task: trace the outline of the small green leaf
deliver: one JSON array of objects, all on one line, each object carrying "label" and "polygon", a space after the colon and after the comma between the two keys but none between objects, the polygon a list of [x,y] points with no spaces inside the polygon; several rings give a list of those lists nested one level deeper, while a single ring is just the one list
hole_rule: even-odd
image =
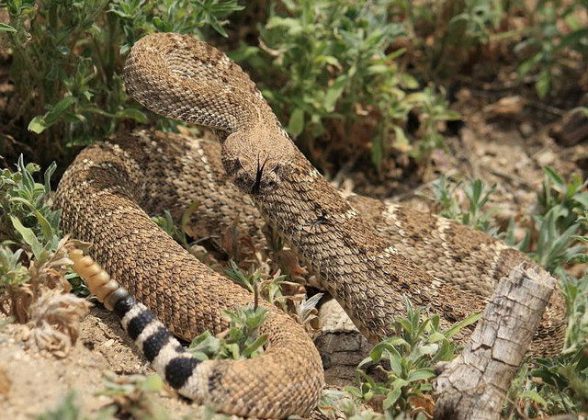
[{"label": "small green leaf", "polygon": [[45,115],[45,120],[48,127],[56,123],[63,113],[69,109],[73,104],[77,102],[77,98],[70,96],[66,96],[53,106],[51,108]]},{"label": "small green leaf", "polygon": [[386,398],[383,402],[383,406],[384,410],[388,410],[393,407],[401,395],[401,388],[394,388],[388,393]]},{"label": "small green leaf", "polygon": [[266,343],[268,338],[267,335],[261,335],[252,343],[247,346],[243,351],[242,356],[246,358],[250,358],[254,353]]},{"label": "small green leaf", "polygon": [[464,319],[455,324],[451,327],[445,332],[445,336],[448,338],[452,337],[464,328],[477,322],[481,318],[482,314],[480,313],[473,313]]},{"label": "small green leaf", "polygon": [[18,31],[13,27],[9,25],[4,23],[0,23],[0,32],[9,32],[13,33]]},{"label": "small green leaf", "polygon": [[296,108],[292,113],[289,120],[288,128],[288,132],[294,137],[296,137],[301,134],[304,128],[304,111],[300,108]]},{"label": "small green leaf", "polygon": [[57,165],[55,161],[53,161],[46,170],[44,174],[44,181],[45,193],[48,194],[51,192],[51,187],[50,182],[51,178],[55,171],[57,167]]},{"label": "small green leaf", "polygon": [[39,210],[35,209],[34,212],[35,217],[40,228],[44,238],[46,242],[50,242],[54,235],[53,228],[45,217]]},{"label": "small green leaf", "polygon": [[549,166],[544,166],[543,170],[546,176],[556,183],[556,185],[562,186],[565,185],[565,181],[561,176],[553,167]]},{"label": "small green leaf", "polygon": [[24,241],[31,249],[36,259],[41,259],[44,249],[43,247],[34,233],[33,230],[24,226],[19,219],[11,215],[10,217],[12,224],[15,229],[22,237]]},{"label": "small green leaf", "polygon": [[537,92],[540,98],[544,98],[548,93],[551,86],[551,75],[548,69],[544,69],[539,75],[535,87]]},{"label": "small green leaf", "polygon": [[418,370],[410,372],[408,376],[408,382],[413,382],[422,380],[426,380],[432,378],[436,376],[434,372],[430,369],[418,369]]},{"label": "small green leaf", "polygon": [[133,108],[128,108],[123,110],[116,113],[116,117],[120,119],[131,119],[137,122],[144,124],[148,122],[148,119],[145,113],[137,109]]},{"label": "small green leaf", "polygon": [[340,75],[333,83],[328,89],[325,96],[324,101],[324,107],[327,112],[333,112],[335,108],[337,102],[339,98],[343,92],[348,79],[346,75]]},{"label": "small green leaf", "polygon": [[543,407],[547,407],[548,404],[543,397],[541,397],[537,391],[533,390],[523,390],[519,395],[519,399],[523,400],[526,399],[530,400],[543,406]]},{"label": "small green leaf", "polygon": [[588,192],[581,192],[583,193],[578,193],[573,196],[572,199],[585,208],[588,209]]},{"label": "small green leaf", "polygon": [[35,116],[29,123],[27,129],[32,132],[36,134],[41,134],[48,127],[43,116]]}]

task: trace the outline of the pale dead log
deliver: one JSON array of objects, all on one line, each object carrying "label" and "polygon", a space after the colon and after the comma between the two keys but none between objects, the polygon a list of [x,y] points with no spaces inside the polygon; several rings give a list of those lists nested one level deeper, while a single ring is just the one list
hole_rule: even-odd
[{"label": "pale dead log", "polygon": [[536,268],[521,265],[500,281],[493,295],[464,350],[457,358],[447,364],[442,373],[435,381],[435,391],[439,395],[435,410],[435,419],[498,419],[509,386],[525,354],[556,284],[556,280],[545,272]]}]

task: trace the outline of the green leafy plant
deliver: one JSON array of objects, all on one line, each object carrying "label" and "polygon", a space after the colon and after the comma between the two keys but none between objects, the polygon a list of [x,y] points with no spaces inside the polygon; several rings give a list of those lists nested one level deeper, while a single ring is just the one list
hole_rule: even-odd
[{"label": "green leafy plant", "polygon": [[238,359],[254,357],[263,352],[263,346],[267,341],[267,336],[264,334],[259,335],[259,329],[265,320],[267,313],[266,309],[259,307],[255,308],[251,307],[246,307],[224,312],[230,320],[229,329],[220,335],[220,337],[216,337],[207,331],[196,337],[190,344],[189,349],[198,360],[221,359]]},{"label": "green leafy plant", "polygon": [[155,2],[150,2],[143,0],[135,0],[129,1],[115,0],[110,2],[110,7],[109,11],[118,16],[121,20],[123,31],[126,37],[126,41],[122,46],[121,53],[128,52],[133,43],[146,33],[157,32],[192,33],[200,34],[201,29],[209,26],[223,37],[228,36],[223,26],[229,23],[225,20],[229,15],[244,8],[238,4],[237,0],[166,0]]},{"label": "green leafy plant", "polygon": [[441,2],[435,1],[412,2],[408,0],[392,2],[392,7],[398,18],[403,20],[410,39],[412,48],[420,53],[423,58],[414,64],[429,77],[438,78],[445,78],[460,71],[462,67],[480,47],[490,42],[507,12],[503,0],[450,0]]},{"label": "green leafy plant", "polygon": [[61,212],[52,207],[51,177],[57,167],[52,163],[45,172],[43,178],[43,183],[36,182],[34,178],[41,168],[37,165],[30,163],[25,165],[22,155],[16,165],[16,170],[0,169],[0,311],[15,316],[20,323],[28,320],[28,308],[41,294],[41,286],[55,287],[60,284],[69,290],[65,280],[69,280],[75,294],[79,296],[86,296],[90,293],[77,275],[69,271],[64,245],[66,241],[59,226]]},{"label": "green leafy plant", "polygon": [[[423,308],[415,308],[406,300],[406,317],[395,319],[393,323],[394,333],[375,346],[368,357],[361,362],[358,369],[360,386],[356,388],[347,388],[352,395],[367,401],[377,396],[383,396],[382,409],[387,413],[393,416],[411,409],[411,398],[421,397],[433,390],[430,380],[436,376],[434,367],[438,362],[451,360],[455,356],[456,344],[451,340],[461,329],[476,322],[479,318],[480,314],[474,314],[445,330],[441,328],[439,315],[428,316]],[[379,382],[373,377],[365,373],[361,368],[377,362],[379,368],[385,376],[385,382]]]},{"label": "green leafy plant", "polygon": [[37,260],[41,261],[47,257],[48,253],[55,250],[61,237],[59,226],[59,212],[50,207],[50,179],[56,167],[53,163],[46,171],[44,177],[44,184],[35,182],[33,176],[40,169],[38,165],[32,164],[25,165],[21,154],[17,164],[17,169],[14,173],[8,169],[1,169],[0,174],[0,239],[6,241],[8,240],[26,247],[31,251]]},{"label": "green leafy plant", "polygon": [[0,294],[4,288],[13,288],[21,285],[27,282],[30,277],[27,268],[22,265],[21,259],[22,249],[18,249],[17,251],[12,251],[8,246],[0,246],[0,278],[2,279],[0,283]]},{"label": "green leafy plant", "polygon": [[[588,192],[586,191],[587,181],[576,175],[568,182],[552,168],[546,166],[542,189],[537,195],[536,214],[533,215],[533,228],[527,231],[525,238],[519,243],[515,244],[513,234],[515,226],[512,220],[507,231],[501,233],[507,243],[515,245],[522,251],[528,254],[549,271],[553,273],[560,269],[566,264],[583,263],[588,262],[586,255],[586,247],[588,227],[586,215],[588,214]],[[494,187],[488,189],[481,180],[472,180],[462,188],[467,201],[467,210],[462,210],[462,206],[456,198],[460,184],[452,185],[444,176],[432,183],[435,200],[439,203],[439,212],[442,216],[456,220],[499,237],[499,229],[493,224],[492,213],[483,210],[494,190]]]},{"label": "green leafy plant", "polygon": [[16,252],[4,245],[0,245],[0,312],[6,315],[15,315],[18,313],[19,299],[19,292],[22,287],[29,282],[31,277],[28,269],[22,264],[21,257],[23,250],[19,248]]},{"label": "green leafy plant", "polygon": [[588,348],[588,272],[578,279],[562,271],[561,274],[563,292],[566,299],[568,318],[569,320],[566,335],[566,341],[564,349],[562,353],[569,354]]},{"label": "green leafy plant", "polygon": [[29,252],[38,266],[48,261],[57,249],[61,240],[61,232],[59,228],[59,212],[50,207],[50,178],[55,169],[55,164],[51,165],[44,174],[44,184],[35,182],[33,175],[39,171],[39,166],[34,164],[25,165],[22,156],[18,160],[16,171],[5,169],[0,169],[0,311],[12,315],[21,314],[17,317],[22,321],[26,319],[22,312],[22,294],[23,288],[31,279]]},{"label": "green leafy plant", "polygon": [[109,418],[113,416],[120,418],[137,418],[155,420],[166,420],[170,418],[166,411],[158,404],[153,400],[152,396],[160,392],[163,388],[163,380],[156,374],[152,374],[147,376],[139,375],[120,376],[110,372],[104,373],[105,381],[105,388],[99,392],[99,395],[105,396],[111,399],[111,403],[101,410],[101,415]]},{"label": "green leafy plant", "polygon": [[516,413],[521,418],[532,418],[543,416],[555,415],[559,413],[579,413],[588,409],[588,359],[582,350],[569,354],[547,359],[537,359],[524,365],[511,385],[507,398],[508,403],[504,411],[506,416],[512,416]]},{"label": "green leafy plant", "polygon": [[524,38],[516,45],[515,49],[523,58],[518,67],[518,72],[521,77],[529,75],[536,75],[535,88],[538,95],[542,98],[548,95],[554,84],[554,78],[564,78],[567,70],[574,67],[574,60],[569,60],[570,54],[579,54],[584,61],[588,58],[588,28],[582,21],[581,14],[588,12],[588,3],[584,1],[539,0],[532,8],[524,4],[525,13],[529,18],[531,24],[527,27]]},{"label": "green leafy plant", "polygon": [[542,189],[537,198],[537,214],[534,218],[539,233],[536,248],[531,254],[538,262],[552,272],[568,263],[588,262],[586,254],[586,247],[582,244],[588,242],[588,224],[586,218],[588,211],[588,193],[586,189],[588,182],[577,175],[571,177],[570,181],[566,182],[563,177],[552,168],[546,166]]},{"label": "green leafy plant", "polygon": [[[460,0],[412,2],[408,0],[390,2],[390,13],[396,20],[404,22],[404,28],[410,39],[411,58],[417,69],[429,78],[448,79],[468,66],[485,51],[484,61],[501,59],[496,53],[499,48],[514,52],[508,59],[515,63],[520,78],[531,80],[539,97],[544,98],[560,84],[568,81],[571,74],[582,74],[588,50],[588,30],[584,18],[588,5],[584,0],[542,0],[532,3],[522,1],[482,0]],[[522,21],[525,25],[515,24]]]},{"label": "green leafy plant", "polygon": [[271,303],[279,306],[283,309],[286,309],[286,302],[287,298],[282,294],[282,287],[285,283],[292,284],[286,281],[287,276],[278,273],[265,279],[260,270],[256,269],[245,274],[233,260],[229,260],[229,266],[225,272],[228,277],[236,283],[242,286],[255,295],[254,307],[257,307],[259,296],[263,296]]},{"label": "green leafy plant", "polygon": [[576,223],[588,208],[588,192],[586,189],[588,185],[588,180],[583,179],[579,174],[573,174],[568,182],[556,171],[552,167],[546,166],[544,169],[544,180],[542,184],[542,190],[538,194],[537,201],[538,213],[544,215],[548,213],[553,207],[559,207],[563,209],[565,214],[565,218],[558,221],[558,228],[565,229]]},{"label": "green leafy plant", "polygon": [[445,217],[459,221],[476,229],[492,234],[496,234],[496,229],[492,224],[492,220],[491,213],[483,209],[496,187],[489,188],[479,179],[471,180],[462,188],[467,201],[467,209],[463,210],[461,205],[455,197],[455,193],[461,184],[452,185],[445,176],[442,176],[432,183],[432,186],[435,199],[440,205],[439,214]]},{"label": "green leafy plant", "polygon": [[[312,153],[316,142],[331,138],[330,146],[333,150],[357,153],[354,144],[370,152],[373,161],[378,167],[392,145],[411,149],[404,127],[409,111],[420,108],[427,115],[423,137],[429,146],[418,150],[424,151],[437,146],[443,138],[434,134],[439,130],[436,122],[455,117],[430,89],[422,92],[410,92],[418,89],[419,84],[410,74],[402,69],[398,59],[405,50],[391,48],[392,44],[404,31],[402,23],[389,22],[387,10],[389,2],[343,1],[326,0],[316,1],[304,0],[299,2],[283,1],[283,7],[271,8],[269,20],[261,30],[261,47],[244,47],[232,55],[258,72],[264,87],[264,94],[283,121],[288,121],[286,128],[293,137],[297,137],[305,150]],[[353,135],[361,126],[370,134],[362,138]]]},{"label": "green leafy plant", "polygon": [[558,206],[550,209],[545,216],[535,216],[536,223],[539,227],[539,234],[535,249],[529,253],[537,262],[553,273],[567,263],[578,262],[587,262],[588,258],[585,253],[586,247],[580,244],[576,244],[580,227],[578,223],[574,223],[562,231],[558,227],[560,220],[566,218],[566,210]]},{"label": "green leafy plant", "polygon": [[190,245],[188,237],[185,232],[183,227],[184,223],[182,223],[182,226],[178,226],[173,219],[169,210],[165,210],[163,215],[157,216],[152,217],[152,220],[170,236],[177,242],[182,245],[186,249],[190,250]]},{"label": "green leafy plant", "polygon": [[[159,2],[110,0],[59,0],[2,0],[0,4],[9,14],[9,23],[0,26],[0,37],[9,43],[13,55],[10,74],[15,86],[14,102],[18,104],[8,123],[8,129],[20,134],[24,143],[34,146],[34,150],[52,150],[52,157],[60,161],[69,158],[68,147],[92,142],[114,132],[123,124],[148,122],[146,114],[130,102],[124,92],[121,75],[124,58],[130,47],[140,36],[157,31],[173,31],[185,33],[200,33],[198,29],[207,26],[226,36],[223,26],[228,15],[241,9],[236,0],[168,0]],[[19,125],[27,126],[32,134],[25,136],[17,129]],[[32,157],[44,164],[44,154],[40,153]]]}]

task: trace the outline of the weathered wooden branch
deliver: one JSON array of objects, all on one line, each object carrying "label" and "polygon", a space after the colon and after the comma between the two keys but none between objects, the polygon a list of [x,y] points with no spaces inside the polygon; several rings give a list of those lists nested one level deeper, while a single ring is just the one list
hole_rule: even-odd
[{"label": "weathered wooden branch", "polygon": [[556,284],[556,280],[544,271],[532,267],[521,265],[500,281],[491,300],[463,352],[446,366],[435,382],[435,391],[439,396],[436,403],[435,412],[435,419],[498,419],[506,393],[513,378],[525,354]]}]

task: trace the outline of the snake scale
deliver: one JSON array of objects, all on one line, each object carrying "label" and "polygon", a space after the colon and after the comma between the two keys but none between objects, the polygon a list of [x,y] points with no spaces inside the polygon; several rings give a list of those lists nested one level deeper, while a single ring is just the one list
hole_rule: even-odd
[{"label": "snake scale", "polygon": [[[176,218],[194,201],[199,203],[192,217],[217,236],[235,221],[252,235],[259,235],[260,219],[264,219],[289,243],[308,267],[317,274],[322,286],[337,299],[363,334],[374,342],[391,333],[391,318],[405,312],[404,295],[417,305],[425,305],[441,315],[444,326],[482,309],[498,281],[520,263],[531,264],[523,255],[491,237],[451,221],[399,205],[359,196],[344,197],[317,172],[292,142],[250,78],[220,51],[192,37],[174,34],[152,34],[141,39],[133,46],[126,63],[124,78],[128,93],[148,109],[168,117],[213,128],[221,144],[169,133],[141,131],[121,135],[83,150],[64,175],[57,191],[56,203],[62,210],[62,227],[76,238],[93,243],[89,256],[72,253],[75,266],[101,300],[121,317],[123,326],[158,372],[182,394],[226,413],[267,418],[309,414],[316,404],[324,381],[320,357],[302,327],[274,306],[264,303],[270,313],[260,332],[268,335],[269,343],[264,354],[251,360],[197,362],[166,330],[187,341],[206,328],[217,334],[228,327],[222,311],[251,303],[249,293],[199,262],[153,223],[148,216],[169,209]],[[558,290],[552,297],[530,350],[537,354],[555,353],[561,348],[565,326],[563,297]]]}]

